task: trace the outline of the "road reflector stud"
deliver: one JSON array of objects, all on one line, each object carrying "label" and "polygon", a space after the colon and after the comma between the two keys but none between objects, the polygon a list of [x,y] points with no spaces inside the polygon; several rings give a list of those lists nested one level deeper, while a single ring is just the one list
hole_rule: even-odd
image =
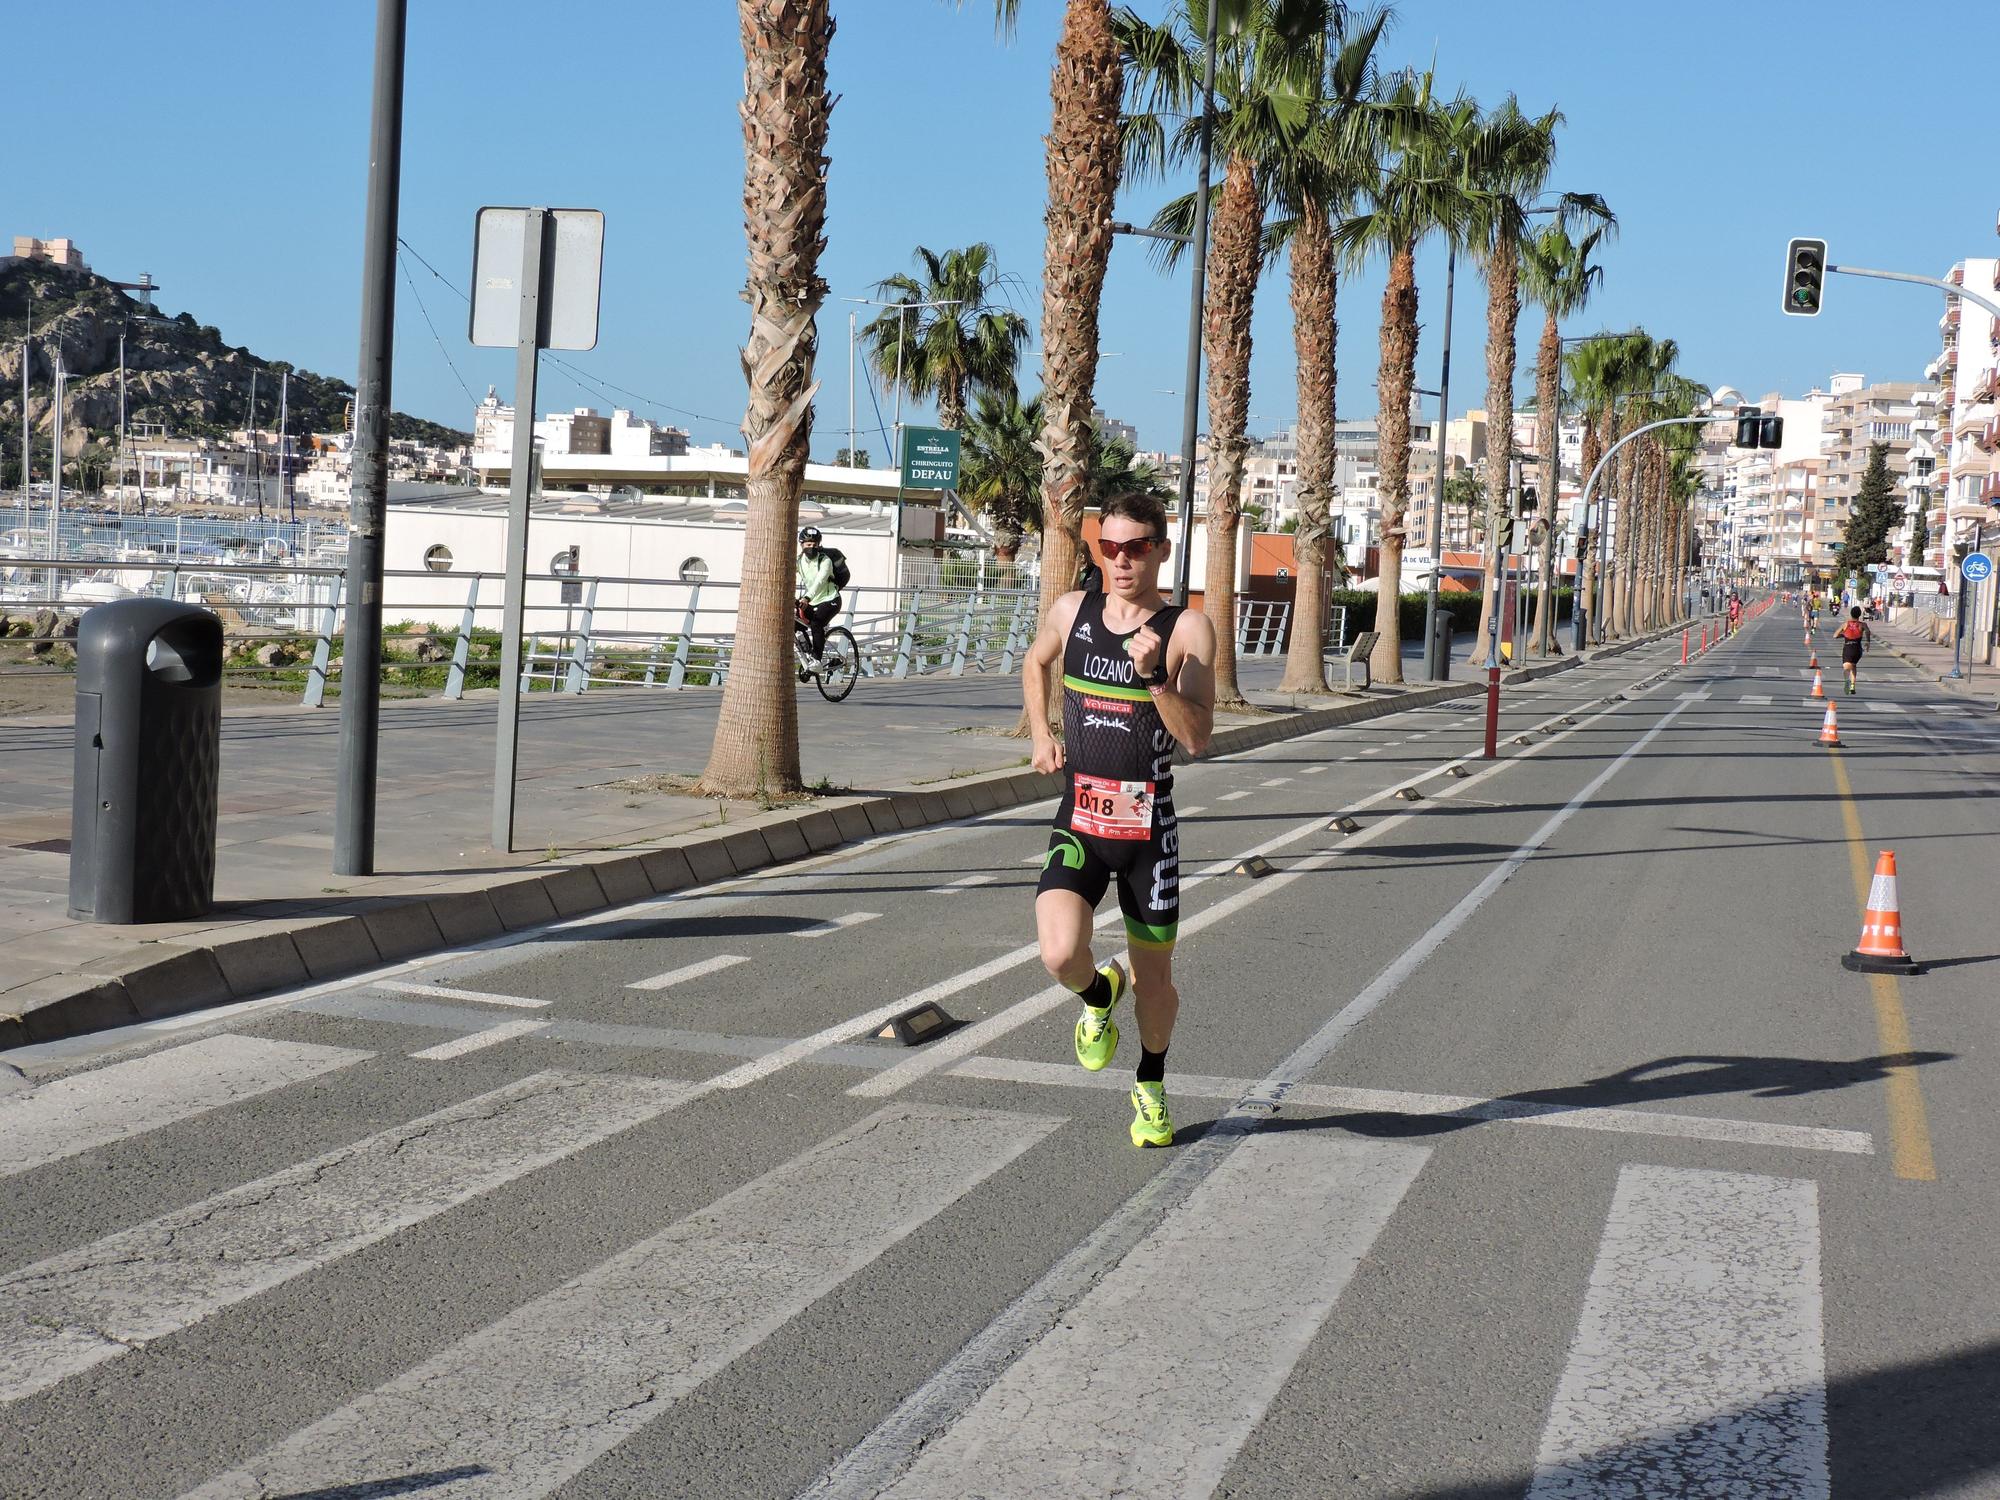
[{"label": "road reflector stud", "polygon": [[1466,779],[1472,774],[1463,764],[1452,764],[1446,768],[1447,774],[1455,779]]},{"label": "road reflector stud", "polygon": [[1254,879],[1263,877],[1276,873],[1275,867],[1264,856],[1250,856],[1235,866],[1232,873]]},{"label": "road reflector stud", "polygon": [[1838,747],[1842,743],[1838,735],[1835,708],[1832,701],[1828,700],[1819,741],[1823,745]]},{"label": "road reflector stud", "polygon": [[964,1023],[952,1017],[934,1002],[926,1002],[894,1017],[875,1035],[882,1039],[896,1039],[906,1046],[915,1046],[957,1029]]},{"label": "road reflector stud", "polygon": [[1333,819],[1328,826],[1330,831],[1337,831],[1345,835],[1350,835],[1358,831],[1360,827],[1359,822],[1350,816],[1342,815]]},{"label": "road reflector stud", "polygon": [[1417,802],[1422,800],[1422,794],[1414,787],[1407,786],[1399,789],[1396,793],[1397,797],[1407,802]]},{"label": "road reflector stud", "polygon": [[1577,725],[1579,721],[1575,716],[1564,716],[1561,722],[1566,725],[1573,726]]},{"label": "road reflector stud", "polygon": [[1842,966],[1854,972],[1914,975],[1923,972],[1922,966],[1912,959],[1904,946],[1900,918],[1896,863],[1894,851],[1884,850],[1879,856],[1869,892],[1861,937],[1857,948],[1843,957]]},{"label": "road reflector stud", "polygon": [[1524,746],[1531,745],[1533,742],[1530,736],[1526,735],[1519,735],[1514,737],[1512,743],[1518,746]]}]

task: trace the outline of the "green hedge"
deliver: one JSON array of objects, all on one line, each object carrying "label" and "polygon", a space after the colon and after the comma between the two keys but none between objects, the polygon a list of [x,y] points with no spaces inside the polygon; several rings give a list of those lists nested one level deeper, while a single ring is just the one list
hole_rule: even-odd
[{"label": "green hedge", "polygon": [[[1329,596],[1330,604],[1347,608],[1349,637],[1374,627],[1377,610],[1377,597],[1374,593],[1356,590],[1335,590]],[[1475,592],[1450,592],[1439,595],[1440,609],[1451,617],[1455,635],[1466,636],[1476,629],[1480,613],[1482,594]],[[1422,591],[1402,594],[1399,611],[1401,633],[1406,640],[1421,639],[1427,610],[1427,595]],[[1571,589],[1564,587],[1556,590],[1557,619],[1559,623],[1570,618]]]}]

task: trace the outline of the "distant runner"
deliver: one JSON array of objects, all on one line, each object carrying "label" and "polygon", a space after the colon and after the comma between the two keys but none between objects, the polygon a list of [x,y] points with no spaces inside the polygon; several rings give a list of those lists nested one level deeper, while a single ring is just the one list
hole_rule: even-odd
[{"label": "distant runner", "polygon": [[[1132,989],[1142,1048],[1130,1101],[1136,1115],[1129,1132],[1135,1146],[1170,1146],[1173,1130],[1164,1086],[1165,1060],[1180,1003],[1171,970],[1179,913],[1179,826],[1172,799],[1173,757],[1179,747],[1200,755],[1213,733],[1215,631],[1204,614],[1170,606],[1158,588],[1159,571],[1170,550],[1165,508],[1157,498],[1136,493],[1113,496],[1101,514],[1102,592],[1071,591],[1057,601],[1025,659],[1023,682],[1037,772],[1067,771],[1065,794],[1050,835],[1035,905],[1040,954],[1050,975],[1084,1001],[1074,1032],[1074,1052],[1084,1069],[1100,1071],[1112,1060],[1120,1034],[1112,1013],[1128,987]],[[1132,968],[1131,977],[1115,959],[1098,965],[1091,948],[1094,910],[1115,877]],[[1060,660],[1063,677],[1063,739],[1054,739],[1048,713],[1050,674]]]},{"label": "distant runner", "polygon": [[1846,677],[1846,692],[1851,695],[1855,693],[1858,668],[1866,644],[1872,643],[1872,629],[1862,617],[1862,609],[1856,606],[1849,609],[1850,618],[1839,627],[1837,634],[1842,642],[1842,661]]}]

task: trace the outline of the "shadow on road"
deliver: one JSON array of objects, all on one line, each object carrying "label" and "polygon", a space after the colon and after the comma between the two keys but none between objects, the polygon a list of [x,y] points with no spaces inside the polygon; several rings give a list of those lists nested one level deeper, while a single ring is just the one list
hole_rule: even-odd
[{"label": "shadow on road", "polygon": [[1687,1055],[1662,1058],[1582,1083],[1497,1096],[1468,1110],[1426,1115],[1379,1111],[1352,1111],[1306,1117],[1285,1116],[1268,1122],[1266,1130],[1340,1129],[1356,1134],[1380,1137],[1417,1137],[1447,1133],[1490,1122],[1585,1108],[1601,1108],[1725,1094],[1740,1094],[1762,1098],[1796,1097],[1885,1080],[1892,1070],[1955,1060],[1955,1053],[1916,1051],[1847,1060],[1820,1060],[1758,1055]]},{"label": "shadow on road", "polygon": [[[2000,1396],[2000,1343],[1988,1342],[1939,1358],[1909,1361],[1835,1379],[1826,1386],[1830,1492],[1859,1500],[1916,1500],[1920,1497],[1991,1492],[1986,1479],[2000,1468],[2000,1432],[1991,1415]],[[1811,1492],[1788,1474],[1718,1473],[1717,1453],[1732,1448],[1741,1453],[1745,1420],[1785,1424],[1818,1404],[1818,1391],[1779,1392],[1761,1401],[1591,1453],[1543,1476],[1552,1493],[1578,1495],[1804,1494]],[[1401,1491],[1393,1500],[1520,1500],[1537,1476],[1524,1472],[1506,1480]]]}]

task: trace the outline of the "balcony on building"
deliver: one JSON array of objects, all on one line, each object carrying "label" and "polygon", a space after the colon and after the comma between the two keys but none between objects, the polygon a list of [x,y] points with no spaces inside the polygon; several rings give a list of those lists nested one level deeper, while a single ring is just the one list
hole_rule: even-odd
[{"label": "balcony on building", "polygon": [[1938,326],[1949,339],[1959,327],[1961,322],[1961,303],[1954,297],[1949,303],[1947,309],[1940,319]]}]

